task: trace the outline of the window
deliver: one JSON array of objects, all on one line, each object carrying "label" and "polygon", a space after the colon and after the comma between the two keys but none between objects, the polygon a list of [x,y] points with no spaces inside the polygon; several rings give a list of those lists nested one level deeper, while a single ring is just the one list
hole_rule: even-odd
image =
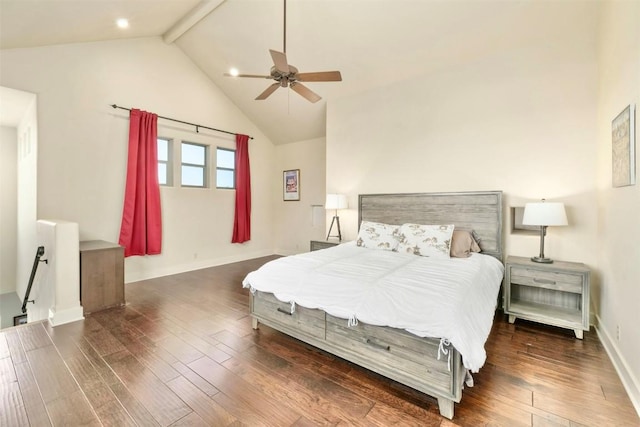
[{"label": "window", "polygon": [[206,188],[208,183],[207,180],[207,146],[198,144],[183,142],[182,144],[181,157],[181,186]]},{"label": "window", "polygon": [[216,166],[216,187],[222,189],[235,189],[235,150],[227,149],[217,147]]},{"label": "window", "polygon": [[159,185],[172,186],[172,181],[171,152],[170,148],[171,144],[171,140],[164,138],[157,138],[158,174]]}]

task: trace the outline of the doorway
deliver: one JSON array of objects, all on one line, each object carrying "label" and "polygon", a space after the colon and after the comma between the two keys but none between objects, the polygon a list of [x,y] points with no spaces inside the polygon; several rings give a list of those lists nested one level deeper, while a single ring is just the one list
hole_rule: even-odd
[{"label": "doorway", "polygon": [[0,315],[0,329],[14,325],[14,317],[22,314],[20,309],[22,297],[26,289],[32,255],[27,250],[36,246],[37,192],[37,96],[33,93],[0,86],[0,236],[0,304],[2,308]]}]

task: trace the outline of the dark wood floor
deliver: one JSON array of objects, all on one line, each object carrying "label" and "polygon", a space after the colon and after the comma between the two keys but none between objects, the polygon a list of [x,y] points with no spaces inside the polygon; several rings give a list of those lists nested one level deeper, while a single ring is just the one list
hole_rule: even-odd
[{"label": "dark wood floor", "polygon": [[464,390],[462,402],[456,405],[453,422],[440,417],[435,400],[262,326],[259,331],[252,330],[248,309],[248,292],[239,285],[244,276],[269,257],[126,285],[127,307],[96,312],[83,321],[52,328],[46,321],[5,330],[0,333],[0,426],[93,425],[125,426],[132,425],[188,426],[263,425],[300,426],[312,425],[521,426],[639,426],[640,421],[594,332],[586,333],[583,341],[572,338],[572,332],[525,323],[508,324],[499,312],[487,345],[488,359],[482,371],[474,376],[475,387]]}]

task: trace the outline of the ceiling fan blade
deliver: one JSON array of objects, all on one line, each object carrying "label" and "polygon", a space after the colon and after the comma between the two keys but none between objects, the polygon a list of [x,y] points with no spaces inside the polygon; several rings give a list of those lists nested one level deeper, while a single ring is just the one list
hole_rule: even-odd
[{"label": "ceiling fan blade", "polygon": [[298,73],[295,76],[296,80],[306,82],[323,82],[338,81],[342,81],[341,75],[340,71],[326,71],[324,72],[320,72]]},{"label": "ceiling fan blade", "polygon": [[290,71],[289,66],[287,60],[286,54],[284,53],[269,49],[269,51],[273,60],[276,70],[284,74],[288,74]]},{"label": "ceiling fan blade", "polygon": [[314,92],[307,87],[297,82],[291,82],[289,86],[293,90],[306,99],[311,102],[314,103],[322,99],[319,95]]},{"label": "ceiling fan blade", "polygon": [[243,74],[233,75],[229,73],[224,73],[224,76],[231,77],[258,78],[271,79],[274,77],[270,76],[263,75]]},{"label": "ceiling fan blade", "polygon": [[268,88],[255,98],[255,100],[263,100],[270,96],[274,91],[280,87],[280,83],[275,83],[271,85]]}]

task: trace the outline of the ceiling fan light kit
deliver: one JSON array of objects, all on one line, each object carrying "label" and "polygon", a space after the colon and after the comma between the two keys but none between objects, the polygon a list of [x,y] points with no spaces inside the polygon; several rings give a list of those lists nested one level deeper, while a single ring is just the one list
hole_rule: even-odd
[{"label": "ceiling fan light kit", "polygon": [[269,49],[274,66],[271,67],[269,75],[258,75],[246,74],[226,73],[223,75],[233,77],[256,78],[272,79],[276,81],[255,98],[255,100],[263,100],[268,97],[280,87],[286,88],[289,87],[294,91],[309,101],[314,103],[322,99],[319,95],[300,82],[327,82],[342,81],[341,73],[338,71],[329,71],[300,73],[296,67],[288,64],[286,53],[286,0],[284,0],[284,33],[283,52]]}]

